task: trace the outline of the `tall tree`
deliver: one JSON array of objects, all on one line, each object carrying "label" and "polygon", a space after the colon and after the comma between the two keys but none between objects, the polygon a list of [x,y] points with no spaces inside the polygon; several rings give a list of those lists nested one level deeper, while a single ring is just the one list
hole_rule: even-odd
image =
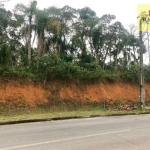
[{"label": "tall tree", "polygon": [[36,14],[35,21],[36,19],[36,23],[35,27],[36,25],[37,39],[38,37],[37,41],[38,43],[37,47],[38,51],[38,56],[42,56],[44,53],[45,49],[44,45],[45,41],[45,34],[48,24],[48,16],[46,10],[42,10],[38,9]]},{"label": "tall tree", "polygon": [[26,24],[26,18],[28,18],[28,24],[27,28],[26,25],[24,28],[25,33],[27,37],[26,39],[27,41],[26,40],[27,45],[28,55],[28,60],[31,60],[31,37],[32,29],[31,31],[32,20],[35,15],[36,11],[36,9],[37,1],[33,0],[35,1],[31,1],[29,5],[30,6],[26,6],[20,3],[15,6],[15,15],[18,15],[23,16],[24,20],[25,26]]}]

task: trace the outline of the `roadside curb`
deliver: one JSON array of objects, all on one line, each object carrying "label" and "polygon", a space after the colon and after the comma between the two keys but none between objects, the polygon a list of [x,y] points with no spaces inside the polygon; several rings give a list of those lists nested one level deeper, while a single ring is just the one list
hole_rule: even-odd
[{"label": "roadside curb", "polygon": [[64,117],[48,118],[42,119],[38,119],[22,120],[14,121],[0,122],[0,125],[9,125],[14,124],[29,123],[39,122],[50,121],[64,120],[75,119],[81,119],[88,118],[103,117],[107,117],[116,116],[120,116],[135,115],[139,115],[150,114],[150,112],[144,112],[140,113],[130,113],[114,114],[104,114],[98,115],[82,116],[76,116]]}]

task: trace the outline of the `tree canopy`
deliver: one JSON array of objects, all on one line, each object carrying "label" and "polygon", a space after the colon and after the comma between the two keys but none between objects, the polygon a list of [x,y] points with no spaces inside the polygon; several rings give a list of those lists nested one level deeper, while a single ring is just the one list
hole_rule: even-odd
[{"label": "tree canopy", "polygon": [[[105,73],[105,77],[109,77],[108,72],[111,72],[111,79],[119,75],[120,78],[126,78],[133,70],[137,71],[139,60],[139,41],[137,36],[132,32],[125,29],[122,23],[116,20],[115,16],[111,14],[105,14],[99,17],[93,9],[86,7],[80,9],[76,9],[69,6],[65,6],[61,8],[50,6],[44,9],[39,9],[36,7],[37,3],[36,1],[31,1],[28,6],[21,4],[17,4],[12,12],[0,6],[0,68],[1,66],[0,73],[2,75],[8,72],[12,72],[13,75],[28,76],[28,75],[32,77],[35,75],[44,79],[49,79],[57,77],[74,78],[79,77],[84,78],[101,78]],[[144,45],[144,52],[146,52],[146,48]],[[126,73],[121,74],[122,70]],[[139,78],[135,74],[135,78]]]}]

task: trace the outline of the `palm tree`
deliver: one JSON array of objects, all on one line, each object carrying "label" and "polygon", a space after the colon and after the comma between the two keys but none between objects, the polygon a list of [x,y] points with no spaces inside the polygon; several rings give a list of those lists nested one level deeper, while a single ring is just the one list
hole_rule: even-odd
[{"label": "palm tree", "polygon": [[38,44],[38,48],[37,46],[38,52],[38,56],[42,56],[44,52],[45,48],[44,49],[45,37],[45,32],[47,31],[48,19],[48,15],[45,9],[43,10],[38,9],[35,17],[35,23],[37,36],[38,40],[37,38]]},{"label": "palm tree", "polygon": [[37,1],[33,0],[35,1],[31,1],[29,5],[30,6],[26,6],[20,3],[15,6],[15,15],[20,15],[24,17],[24,22],[26,22],[26,18],[28,18],[28,28],[25,29],[27,30],[26,33],[28,36],[26,43],[27,42],[28,55],[28,59],[30,62],[31,58],[31,37],[32,29],[31,31],[32,20],[36,12],[36,9]]}]

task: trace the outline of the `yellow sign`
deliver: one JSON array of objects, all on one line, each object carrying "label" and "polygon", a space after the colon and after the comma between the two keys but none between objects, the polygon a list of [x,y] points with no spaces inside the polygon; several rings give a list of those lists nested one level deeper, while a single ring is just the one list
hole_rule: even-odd
[{"label": "yellow sign", "polygon": [[138,21],[137,22],[138,26],[138,30],[141,31],[150,31],[150,4],[138,4],[138,20],[137,18]]}]

